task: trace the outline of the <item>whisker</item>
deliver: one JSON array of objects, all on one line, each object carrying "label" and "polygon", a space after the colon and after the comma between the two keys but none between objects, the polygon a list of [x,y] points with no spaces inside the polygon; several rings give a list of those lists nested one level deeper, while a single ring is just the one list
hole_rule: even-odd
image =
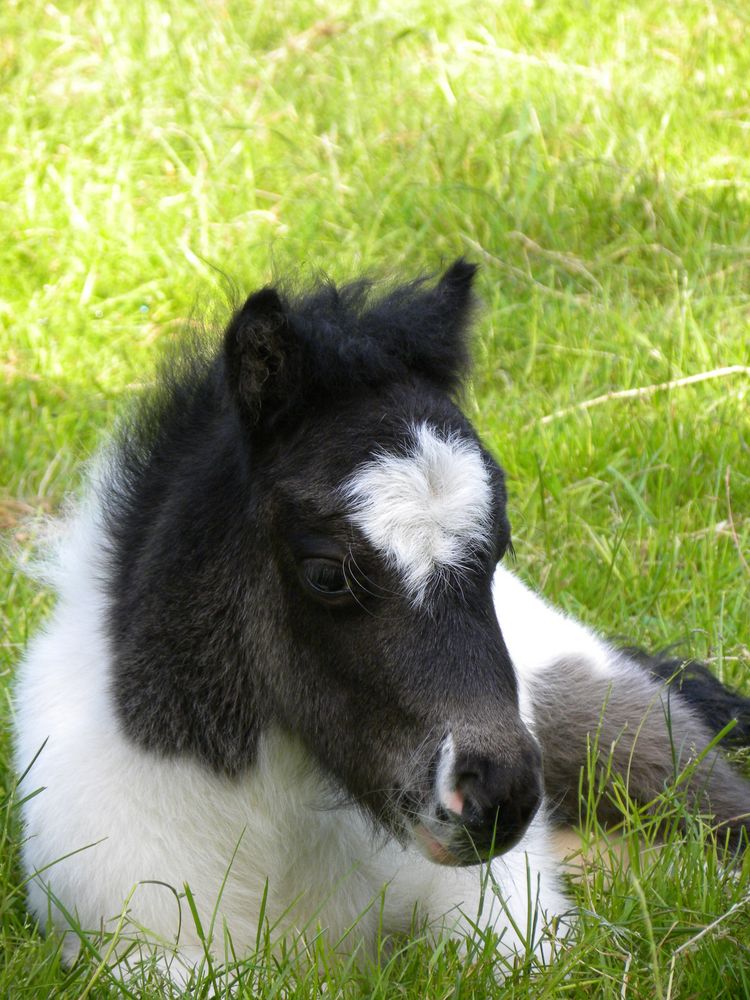
[{"label": "whisker", "polygon": [[[362,591],[379,600],[385,601],[393,599],[387,595],[380,593],[376,590],[369,589],[365,584],[355,573],[353,569],[353,561],[347,557],[344,564],[346,570],[352,579]],[[368,582],[372,582],[366,578],[364,579]]]},{"label": "whisker", "polygon": [[356,588],[350,585],[350,580],[356,583],[351,575],[347,575],[347,563],[346,558],[342,564],[342,569],[345,581],[352,596],[361,609],[367,613],[371,617],[376,619],[382,617],[375,614],[363,604],[357,595]]},{"label": "whisker", "polygon": [[367,582],[384,594],[403,599],[406,595],[405,591],[401,590],[399,591],[393,590],[373,580],[368,575],[357,562],[350,543],[348,550],[348,555],[352,563],[363,578]]},{"label": "whisker", "polygon": [[[357,596],[356,591],[356,587],[362,590],[366,593],[380,601],[387,601],[393,599],[388,597],[383,597],[363,586],[352,570],[351,563],[347,555],[342,565],[345,578],[354,598],[362,609],[366,611],[373,619],[383,620],[389,618],[396,621],[405,620],[405,615],[391,616],[383,614],[377,614],[367,608]],[[350,581],[356,585],[355,587],[350,586]]]}]

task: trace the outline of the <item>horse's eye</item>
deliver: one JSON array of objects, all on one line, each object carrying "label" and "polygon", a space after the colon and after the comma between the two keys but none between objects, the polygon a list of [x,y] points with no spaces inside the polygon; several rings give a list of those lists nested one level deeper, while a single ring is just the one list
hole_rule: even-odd
[{"label": "horse's eye", "polygon": [[300,566],[301,577],[304,584],[313,596],[324,601],[333,602],[352,596],[347,582],[342,563],[336,560],[321,558],[309,558],[303,560]]}]

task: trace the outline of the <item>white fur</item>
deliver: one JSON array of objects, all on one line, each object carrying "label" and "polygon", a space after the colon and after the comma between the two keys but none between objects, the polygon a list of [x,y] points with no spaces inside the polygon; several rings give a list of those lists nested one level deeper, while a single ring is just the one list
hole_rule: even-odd
[{"label": "white fur", "polygon": [[[535,926],[533,946],[543,956],[543,912],[553,916],[569,909],[559,887],[545,823],[537,819],[519,846],[491,863],[491,876],[498,886],[482,899],[482,871],[432,865],[412,847],[404,849],[390,839],[376,840],[356,807],[319,808],[330,796],[330,785],[295,739],[274,730],[262,742],[257,763],[242,779],[223,778],[189,760],[163,758],[135,747],[119,730],[110,693],[110,654],[102,626],[104,603],[100,587],[103,535],[95,503],[88,501],[70,526],[56,564],[47,570],[58,591],[58,605],[45,631],[31,644],[20,671],[16,693],[17,731],[15,761],[19,774],[31,766],[21,784],[21,796],[43,789],[23,804],[24,835],[23,864],[29,876],[29,905],[43,923],[49,913],[55,928],[64,933],[69,923],[53,900],[57,899],[86,930],[113,930],[128,899],[128,932],[159,943],[167,955],[175,943],[188,965],[203,952],[184,898],[180,939],[177,943],[178,903],[170,886],[179,894],[189,884],[205,929],[215,926],[214,950],[222,957],[225,926],[239,956],[254,948],[261,903],[268,883],[266,917],[277,935],[314,933],[320,926],[335,943],[354,925],[342,948],[374,948],[381,916],[378,897],[384,894],[382,921],[386,933],[408,932],[415,911],[438,932],[470,933],[475,921],[502,934],[500,949],[507,956],[524,950],[524,929]],[[447,488],[446,509],[465,510]],[[66,955],[74,955],[78,941],[69,933]],[[439,456],[442,443],[429,444],[427,432],[420,439]],[[468,470],[478,471],[473,459],[464,455]],[[454,457],[462,451],[446,444]]]},{"label": "white fur", "polygon": [[438,801],[443,807],[456,815],[460,816],[463,811],[464,803],[464,798],[462,794],[455,786],[455,778],[454,769],[456,756],[454,739],[452,733],[449,733],[441,746],[438,759],[436,778],[436,790]]},{"label": "white fur", "polygon": [[586,664],[593,676],[611,677],[618,657],[615,651],[590,629],[580,622],[549,605],[504,567],[498,565],[493,580],[493,597],[496,615],[519,681],[520,712],[524,721],[533,730],[533,717],[529,686],[532,679],[541,673],[570,658]]},{"label": "white fur", "polygon": [[423,423],[410,429],[412,443],[407,455],[383,453],[377,455],[357,471],[343,491],[353,505],[350,518],[370,542],[399,572],[407,591],[418,604],[425,598],[431,580],[441,569],[461,567],[471,547],[486,544],[491,507],[491,486],[488,472],[479,449],[474,443],[456,435],[441,437],[429,424]]}]

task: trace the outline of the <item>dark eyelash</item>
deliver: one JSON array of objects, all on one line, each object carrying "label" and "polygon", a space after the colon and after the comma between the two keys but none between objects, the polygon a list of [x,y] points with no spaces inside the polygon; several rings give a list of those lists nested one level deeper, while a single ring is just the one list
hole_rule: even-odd
[{"label": "dark eyelash", "polygon": [[343,603],[347,601],[353,596],[342,562],[334,559],[319,557],[314,557],[301,560],[298,568],[301,582],[310,594],[319,601],[331,604]]}]

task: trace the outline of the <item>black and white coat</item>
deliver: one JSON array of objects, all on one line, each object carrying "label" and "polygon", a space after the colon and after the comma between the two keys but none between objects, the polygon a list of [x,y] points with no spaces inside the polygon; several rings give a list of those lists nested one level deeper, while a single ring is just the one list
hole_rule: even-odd
[{"label": "black and white coat", "polygon": [[[503,474],[452,400],[467,370],[467,328],[474,268],[459,260],[435,285],[419,280],[375,298],[365,282],[291,297],[267,288],[249,298],[214,349],[196,344],[166,365],[160,386],[143,401],[105,450],[45,572],[58,597],[54,613],[25,656],[17,682],[15,759],[26,797],[24,860],[32,912],[64,933],[70,916],[91,932],[112,930],[127,904],[130,932],[168,952],[176,945],[184,969],[204,954],[190,918],[179,923],[174,893],[189,884],[204,926],[226,927],[238,956],[254,949],[261,911],[278,934],[312,935],[320,927],[346,950],[374,948],[378,933],[408,933],[416,913],[438,933],[468,935],[477,921],[496,930],[501,955],[533,952],[544,961],[571,907],[559,884],[550,826],[576,821],[580,772],[592,731],[628,775],[631,795],[647,802],[712,740],[712,733],[685,697],[672,696],[637,662],[547,604],[498,563],[510,543]],[[693,800],[738,839],[750,810],[750,787],[713,751],[688,783]],[[79,940],[69,933],[65,953],[74,956]],[[747,707],[735,699],[728,714]]]}]

